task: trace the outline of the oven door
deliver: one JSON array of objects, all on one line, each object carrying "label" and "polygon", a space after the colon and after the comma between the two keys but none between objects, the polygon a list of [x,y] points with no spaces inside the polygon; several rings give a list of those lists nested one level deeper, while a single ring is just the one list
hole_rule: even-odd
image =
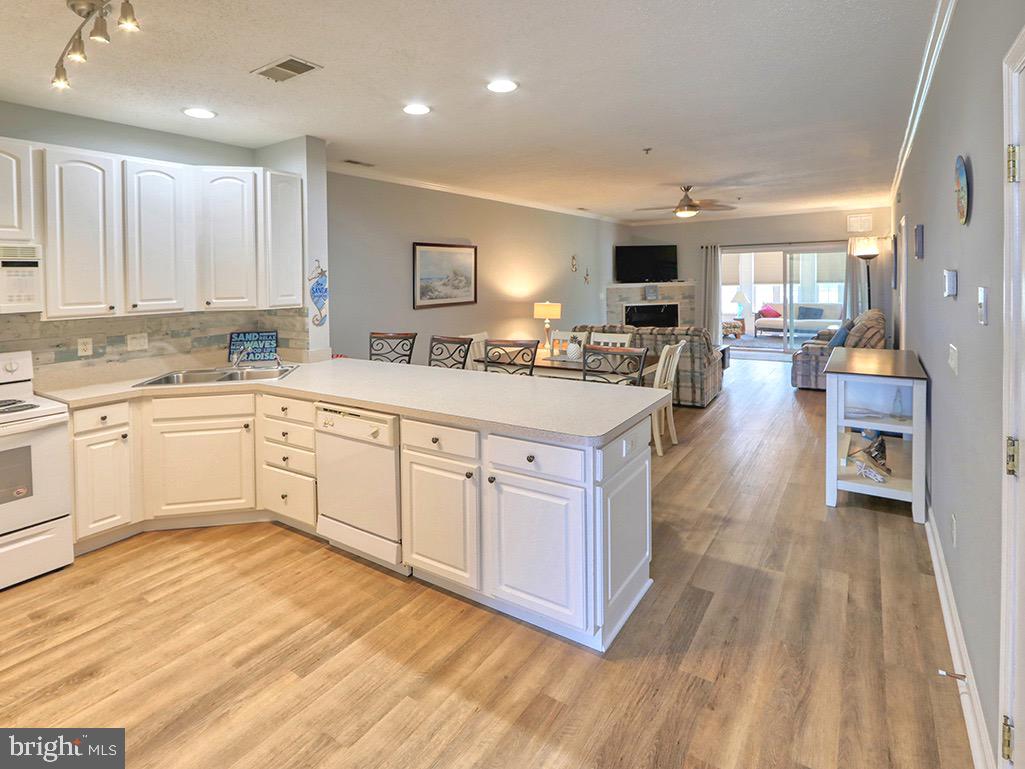
[{"label": "oven door", "polygon": [[71,514],[71,449],[67,415],[61,414],[0,426],[0,535]]}]

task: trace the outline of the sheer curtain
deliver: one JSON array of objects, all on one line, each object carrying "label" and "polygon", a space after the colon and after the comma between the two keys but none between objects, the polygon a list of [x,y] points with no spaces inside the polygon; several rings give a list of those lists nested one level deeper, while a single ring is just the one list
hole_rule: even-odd
[{"label": "sheer curtain", "polygon": [[705,268],[704,293],[704,313],[703,324],[708,330],[714,343],[718,345],[722,343],[721,302],[720,245],[706,245],[701,247]]},{"label": "sheer curtain", "polygon": [[856,317],[867,308],[867,284],[865,278],[865,262],[856,256],[856,238],[851,237],[848,242],[844,289],[843,312],[842,320],[852,319]]}]

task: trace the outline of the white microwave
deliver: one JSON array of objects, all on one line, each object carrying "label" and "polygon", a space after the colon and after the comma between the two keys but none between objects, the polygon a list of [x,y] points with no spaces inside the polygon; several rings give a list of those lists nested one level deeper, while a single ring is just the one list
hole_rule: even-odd
[{"label": "white microwave", "polygon": [[0,245],[0,313],[18,313],[41,312],[43,308],[41,250],[39,246],[10,246]]}]

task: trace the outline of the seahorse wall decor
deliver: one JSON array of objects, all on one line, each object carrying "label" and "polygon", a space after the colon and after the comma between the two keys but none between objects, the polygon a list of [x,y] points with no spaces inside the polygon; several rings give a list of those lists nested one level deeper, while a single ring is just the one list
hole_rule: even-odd
[{"label": "seahorse wall decor", "polygon": [[311,302],[315,310],[312,320],[313,325],[319,327],[326,324],[328,317],[329,294],[328,285],[328,271],[321,266],[320,261],[315,259],[313,263],[313,267],[308,277],[309,286],[308,291]]}]

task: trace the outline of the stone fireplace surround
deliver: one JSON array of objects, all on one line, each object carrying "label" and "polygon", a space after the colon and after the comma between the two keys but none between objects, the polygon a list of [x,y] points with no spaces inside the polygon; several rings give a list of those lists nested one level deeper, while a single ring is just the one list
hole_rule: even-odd
[{"label": "stone fireplace surround", "polygon": [[[694,281],[675,281],[658,283],[618,283],[607,286],[605,294],[606,304],[606,323],[617,325],[625,323],[625,305],[652,304],[656,305],[675,304],[679,307],[678,326],[692,326],[696,324],[696,285]],[[654,289],[657,298],[651,299],[645,298],[645,288],[650,292]]]}]

